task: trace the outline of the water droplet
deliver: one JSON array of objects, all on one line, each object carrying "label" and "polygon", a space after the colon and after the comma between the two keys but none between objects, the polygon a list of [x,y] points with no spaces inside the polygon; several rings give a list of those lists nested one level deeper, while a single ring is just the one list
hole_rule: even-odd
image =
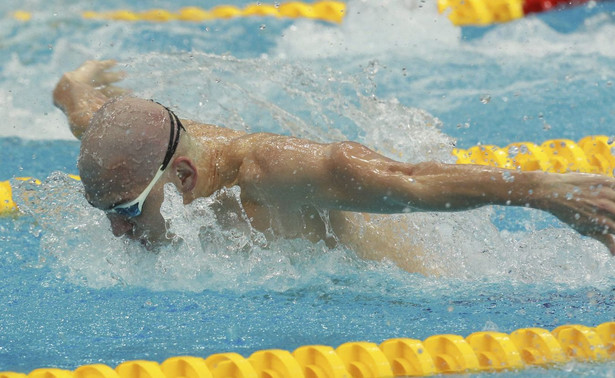
[{"label": "water droplet", "polygon": [[480,101],[484,104],[488,104],[491,100],[491,96],[488,94],[481,96]]},{"label": "water droplet", "polygon": [[261,24],[259,28],[261,30],[265,30],[266,29],[266,25],[265,24]]},{"label": "water droplet", "polygon": [[569,193],[566,193],[565,197],[567,200],[571,200],[573,198],[573,194],[568,192]]},{"label": "water droplet", "polygon": [[574,220],[579,220],[580,218],[580,214],[579,213],[575,213],[574,218],[576,219]]},{"label": "water droplet", "polygon": [[502,177],[505,182],[509,182],[510,183],[514,182],[515,178],[510,171],[505,171],[502,173]]}]

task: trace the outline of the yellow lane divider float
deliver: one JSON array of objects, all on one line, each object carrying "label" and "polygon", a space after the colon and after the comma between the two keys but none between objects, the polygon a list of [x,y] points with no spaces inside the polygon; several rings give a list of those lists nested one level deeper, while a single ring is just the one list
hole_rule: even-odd
[{"label": "yellow lane divider float", "polygon": [[470,164],[487,165],[510,169],[527,170],[527,171],[538,170],[561,173],[574,172],[593,173],[614,176],[615,164],[615,137],[599,136],[588,136],[576,142],[566,139],[560,139],[548,140],[540,145],[528,142],[513,143],[503,148],[491,145],[485,145],[475,146],[468,149],[456,149],[452,152],[457,158],[457,164]]},{"label": "yellow lane divider float", "polygon": [[[481,145],[472,147],[468,149],[454,149],[453,153],[457,158],[457,164],[471,164],[495,166],[507,169],[522,170],[540,170],[559,173],[574,172],[592,173],[613,176],[615,172],[615,137],[599,136],[589,136],[581,139],[578,143],[567,139],[560,139],[548,140],[539,145],[529,142],[523,142],[513,143],[503,148],[491,145]],[[12,189],[10,181],[0,181],[0,216],[15,214],[18,210],[12,195]],[[16,178],[16,180],[30,180],[30,178]],[[78,180],[79,176],[69,175],[73,178]],[[40,183],[35,179],[35,183]]]},{"label": "yellow lane divider float", "polygon": [[[316,19],[336,23],[341,23],[345,15],[346,9],[346,3],[338,1],[321,1],[310,4],[302,2],[293,1],[274,5],[262,4],[252,4],[242,8],[229,5],[220,5],[208,10],[197,7],[184,7],[175,12],[162,9],[154,9],[138,12],[127,10],[119,10],[103,12],[91,11],[86,11],[81,15],[86,19],[101,19],[125,21],[144,21],[153,22],[184,21],[199,22],[220,19],[226,19],[238,17],[263,16],[286,18],[305,18]],[[24,11],[17,11],[12,14],[13,18],[23,21],[30,21],[31,13]]]},{"label": "yellow lane divider float", "polygon": [[603,362],[615,360],[615,322],[606,322],[594,328],[581,325],[566,325],[558,327],[551,332],[541,328],[528,328],[516,330],[510,334],[495,332],[477,332],[465,337],[448,334],[431,336],[424,340],[404,338],[389,339],[379,345],[369,342],[349,342],[335,348],[319,345],[302,346],[291,352],[278,349],[257,351],[247,358],[235,353],[220,353],[204,358],[189,356],[172,357],[159,364],[153,361],[137,360],[123,362],[114,369],[104,364],[84,365],[73,371],[54,368],[39,368],[27,374],[11,372],[0,372],[0,378],[190,378],[277,377],[299,378],[306,377],[315,378],[423,376],[437,374],[488,371],[519,370],[529,366],[540,366],[547,367],[573,360],[584,362]]},{"label": "yellow lane divider float", "polygon": [[[438,8],[440,13],[448,12],[448,16],[454,25],[487,25],[515,20],[532,13],[538,13],[548,11],[553,9],[577,6],[586,3],[590,3],[590,0],[481,0],[438,0]],[[593,3],[597,0],[591,0]]]}]

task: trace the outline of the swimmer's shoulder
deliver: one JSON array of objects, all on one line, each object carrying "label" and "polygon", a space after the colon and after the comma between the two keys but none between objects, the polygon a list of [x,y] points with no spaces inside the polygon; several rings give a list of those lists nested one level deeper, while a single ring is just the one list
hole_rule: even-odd
[{"label": "swimmer's shoulder", "polygon": [[202,123],[190,120],[182,120],[182,124],[183,124],[190,134],[196,137],[213,138],[236,138],[245,135],[246,133],[242,131],[239,131],[211,124]]}]

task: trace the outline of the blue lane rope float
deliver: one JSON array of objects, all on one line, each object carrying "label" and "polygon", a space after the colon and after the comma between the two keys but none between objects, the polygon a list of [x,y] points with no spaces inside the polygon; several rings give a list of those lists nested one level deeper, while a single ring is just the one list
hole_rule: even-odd
[{"label": "blue lane rope float", "polygon": [[190,356],[172,357],[161,363],[143,360],[126,361],[113,368],[104,364],[82,365],[73,371],[54,368],[38,368],[27,374],[12,372],[0,372],[0,378],[236,378],[278,377],[299,378],[325,378],[422,376],[451,373],[517,371],[530,366],[556,366],[570,361],[589,362],[602,362],[615,361],[615,322],[607,322],[594,327],[579,325],[563,325],[550,332],[541,328],[526,328],[516,330],[510,334],[486,331],[472,333],[466,337],[450,334],[434,335],[422,340],[403,338],[388,339],[379,345],[369,342],[349,342],[334,348],[321,345],[302,346],[291,352],[279,349],[261,350],[246,358],[236,353],[218,353],[205,358]]},{"label": "blue lane rope float", "polygon": [[[271,5],[267,4],[252,4],[242,8],[230,5],[220,5],[208,10],[193,6],[182,8],[175,12],[164,9],[152,9],[138,12],[124,9],[119,10],[99,12],[95,11],[86,11],[81,14],[84,19],[100,19],[122,21],[136,21],[159,22],[177,21],[200,22],[218,19],[227,19],[241,17],[261,16],[284,18],[304,18],[315,19],[335,23],[341,23],[346,13],[346,4],[342,1],[326,1],[319,1],[312,4],[294,1]],[[19,10],[12,13],[12,18],[23,21],[29,21],[32,17],[30,12]]]},{"label": "blue lane rope float", "polygon": [[[453,149],[453,155],[457,157],[456,164],[470,164],[487,165],[516,170],[540,170],[559,173],[574,172],[592,173],[605,175],[613,177],[615,173],[615,137],[609,137],[608,136],[587,136],[576,142],[566,139],[558,139],[548,140],[539,145],[529,142],[517,142],[502,148],[494,145],[480,145],[465,149]],[[18,214],[18,209],[13,199],[11,181],[0,181],[0,216],[14,215]],[[19,177],[15,180],[31,180],[40,185],[40,181],[26,177]],[[78,176],[68,175],[74,179],[79,180]]]}]

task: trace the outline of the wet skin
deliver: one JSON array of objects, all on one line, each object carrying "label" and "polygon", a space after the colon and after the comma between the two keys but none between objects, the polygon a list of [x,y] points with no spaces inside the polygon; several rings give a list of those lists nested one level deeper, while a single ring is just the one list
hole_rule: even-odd
[{"label": "wet skin", "polygon": [[[183,120],[186,128],[172,162],[145,201],[142,215],[130,219],[108,214],[114,234],[154,243],[166,239],[165,224],[159,210],[163,199],[163,184],[169,182],[175,185],[186,203],[212,194],[221,188],[237,185],[241,188],[241,202],[253,226],[270,237],[302,237],[313,241],[324,240],[329,244],[343,243],[355,248],[377,244],[362,239],[348,212],[389,214],[413,211],[461,211],[492,204],[530,207],[550,212],[582,234],[596,238],[615,255],[615,180],[609,177],[586,174],[556,174],[510,171],[485,166],[451,165],[434,162],[412,164],[391,160],[357,143],[349,142],[322,144],[307,140],[266,133],[249,134],[206,124]],[[150,182],[162,160],[168,141],[171,122],[162,106],[131,97],[117,97],[124,92],[111,84],[123,75],[107,71],[114,62],[89,61],[77,70],[64,74],[54,92],[55,103],[67,114],[71,128],[77,137],[83,137],[79,165],[88,200],[101,210],[136,198]],[[400,258],[398,252],[382,251],[358,253],[367,258],[391,257],[406,269],[414,270],[411,254],[420,254],[420,247],[408,248],[407,258]],[[320,215],[329,211],[333,238]],[[384,241],[392,235],[380,234]]]}]

